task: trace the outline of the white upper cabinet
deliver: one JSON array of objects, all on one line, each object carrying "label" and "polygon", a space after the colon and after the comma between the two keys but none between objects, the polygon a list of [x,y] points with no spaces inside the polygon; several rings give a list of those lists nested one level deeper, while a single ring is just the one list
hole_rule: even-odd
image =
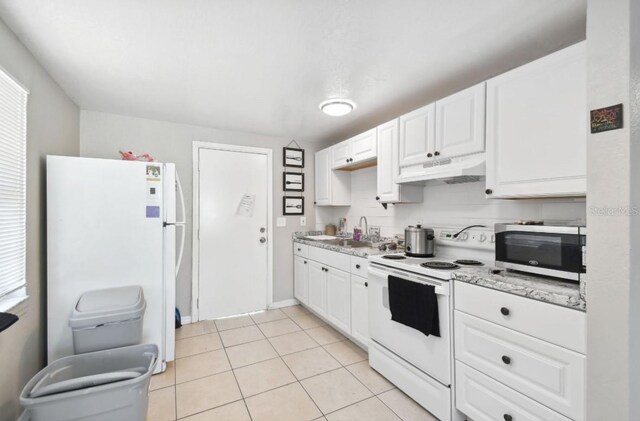
[{"label": "white upper cabinet", "polygon": [[433,103],[404,115],[399,118],[400,129],[399,134],[399,153],[398,162],[400,167],[408,166],[425,163],[432,157],[435,150],[435,103]]},{"label": "white upper cabinet", "polygon": [[485,148],[485,104],[486,82],[479,84],[454,94],[436,102],[435,107],[436,122],[435,127],[435,149],[433,153],[435,159],[443,159],[483,152]]},{"label": "white upper cabinet", "polygon": [[349,167],[363,162],[375,160],[377,153],[377,144],[376,137],[378,136],[375,128],[332,146],[332,169],[337,169]]},{"label": "white upper cabinet", "polygon": [[351,149],[351,143],[348,139],[331,147],[331,158],[332,162],[331,169],[342,168],[350,165]]},{"label": "white upper cabinet", "polygon": [[399,173],[398,161],[399,119],[396,119],[377,127],[377,148],[378,152],[377,169],[377,195],[376,199],[382,203],[417,202],[421,202],[422,198],[423,186],[398,185],[395,180]]},{"label": "white upper cabinet", "polygon": [[350,139],[351,164],[353,164],[375,159],[377,155],[377,132],[375,128]]},{"label": "white upper cabinet", "polygon": [[587,130],[586,73],[586,43],[582,42],[491,79],[487,83],[487,197],[504,198],[557,196],[580,196],[586,194],[586,150]]},{"label": "white upper cabinet", "polygon": [[351,190],[350,173],[342,171],[332,171],[332,156],[333,148],[327,148],[315,153],[315,204],[321,206],[343,206],[350,205]]}]

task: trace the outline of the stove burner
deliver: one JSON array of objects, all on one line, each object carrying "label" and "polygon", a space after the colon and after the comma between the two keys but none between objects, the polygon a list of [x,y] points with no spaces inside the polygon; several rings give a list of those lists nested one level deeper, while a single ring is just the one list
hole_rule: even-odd
[{"label": "stove burner", "polygon": [[479,261],[474,260],[460,259],[453,262],[462,265],[480,266],[484,264],[483,263]]},{"label": "stove burner", "polygon": [[455,269],[459,268],[459,265],[452,263],[448,262],[436,261],[429,261],[431,262],[426,262],[421,264],[420,266],[427,268],[438,269]]},{"label": "stove burner", "polygon": [[402,260],[406,259],[406,256],[399,254],[392,254],[388,255],[385,255],[381,257],[385,259],[396,260]]}]

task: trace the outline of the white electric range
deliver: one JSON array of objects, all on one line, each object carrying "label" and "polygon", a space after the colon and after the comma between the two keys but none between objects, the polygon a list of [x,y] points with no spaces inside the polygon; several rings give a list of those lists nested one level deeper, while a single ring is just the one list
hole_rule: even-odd
[{"label": "white electric range", "polygon": [[[370,256],[368,273],[369,329],[371,340],[369,347],[369,364],[430,412],[441,420],[463,420],[464,416],[454,408],[452,383],[453,376],[453,302],[452,273],[465,265],[487,265],[493,257],[492,229],[472,229],[459,239],[448,241],[446,235],[458,230],[436,229],[436,256],[428,258],[407,257],[403,254]],[[433,286],[437,299],[440,336],[427,335],[417,330],[391,320],[391,312],[389,307],[388,276],[393,276],[410,281]]]}]

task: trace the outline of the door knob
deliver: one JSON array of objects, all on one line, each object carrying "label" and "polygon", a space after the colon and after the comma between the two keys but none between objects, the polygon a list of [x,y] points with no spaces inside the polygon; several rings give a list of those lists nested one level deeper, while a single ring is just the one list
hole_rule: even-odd
[{"label": "door knob", "polygon": [[267,241],[265,237],[261,237],[259,241],[261,242],[259,243],[265,243]]},{"label": "door knob", "polygon": [[262,227],[260,229],[260,233],[264,233],[266,230],[266,228]]}]

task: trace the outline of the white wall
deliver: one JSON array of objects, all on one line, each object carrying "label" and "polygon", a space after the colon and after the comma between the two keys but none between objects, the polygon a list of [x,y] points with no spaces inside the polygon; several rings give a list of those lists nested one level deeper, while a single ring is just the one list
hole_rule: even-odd
[{"label": "white wall", "polygon": [[588,269],[587,354],[587,420],[640,420],[640,305],[640,215],[636,214],[640,206],[640,82],[640,3],[635,0],[589,0],[587,26],[588,52],[588,109],[595,109],[619,103],[623,104],[623,128],[596,134],[589,134],[587,139],[588,197],[588,226],[589,234],[587,252]]},{"label": "white wall", "polygon": [[80,131],[80,154],[85,157],[108,158],[119,159],[118,150],[131,151],[139,154],[148,153],[159,161],[175,163],[182,182],[186,201],[187,221],[187,232],[184,258],[177,283],[177,305],[183,315],[191,315],[191,250],[192,238],[191,234],[192,208],[192,141],[202,141],[268,148],[273,150],[274,207],[273,212],[274,240],[274,279],[273,298],[274,302],[293,298],[293,271],[291,234],[295,231],[315,226],[313,204],[314,145],[297,140],[305,151],[306,160],[304,172],[306,174],[305,199],[307,227],[299,227],[299,216],[287,216],[287,228],[277,228],[275,218],[282,216],[282,148],[288,144],[291,139],[278,138],[248,133],[227,131],[210,128],[82,110],[81,114]]},{"label": "white wall", "polygon": [[425,186],[424,191],[424,199],[423,203],[390,205],[386,211],[376,200],[376,166],[352,172],[352,207],[316,207],[316,227],[323,230],[326,223],[336,223],[339,217],[347,217],[348,231],[357,225],[362,214],[367,217],[369,225],[380,226],[383,237],[398,234],[404,234],[404,228],[409,225],[415,225],[420,218],[425,226],[457,226],[462,227],[474,224],[481,224],[491,227],[498,222],[506,222],[524,219],[541,220],[562,220],[585,219],[585,198],[510,200],[486,199],[484,194],[485,186],[484,181],[462,184]]},{"label": "white wall", "polygon": [[21,411],[18,399],[21,389],[30,378],[44,366],[46,314],[45,310],[46,292],[46,240],[45,213],[45,156],[49,154],[68,155],[77,155],[79,143],[79,109],[40,65],[0,19],[0,66],[29,89],[27,116],[27,239],[26,269],[28,300],[17,308],[20,319],[16,324],[0,334],[0,421],[14,421]]}]

